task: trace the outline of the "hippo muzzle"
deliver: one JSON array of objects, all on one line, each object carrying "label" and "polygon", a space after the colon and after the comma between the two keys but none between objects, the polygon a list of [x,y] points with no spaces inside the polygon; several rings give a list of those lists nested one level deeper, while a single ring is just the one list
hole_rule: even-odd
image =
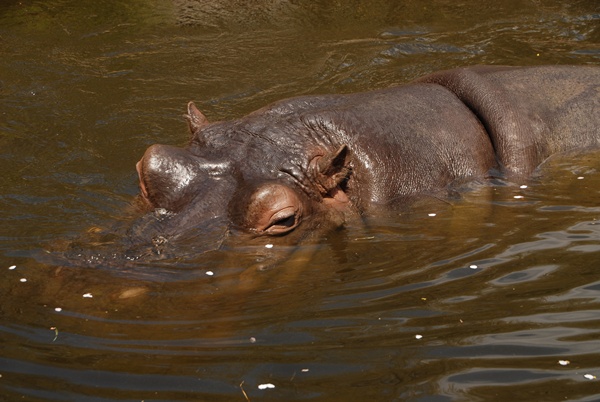
[{"label": "hippo muzzle", "polygon": [[[208,251],[217,248],[229,230],[227,218],[227,206],[234,188],[234,179],[228,173],[229,163],[209,162],[204,158],[194,155],[188,149],[164,145],[151,145],[136,166],[138,174],[141,198],[146,209],[153,212],[159,224],[153,224],[154,230],[164,240],[176,238],[199,239],[197,251]],[[215,227],[220,228],[215,232]]]},{"label": "hippo muzzle", "polygon": [[142,158],[136,165],[142,197],[151,208],[161,208],[171,212],[178,212],[185,206],[189,206],[195,198],[199,196],[210,199],[210,192],[215,190],[215,181],[221,181],[229,166],[228,162],[220,163],[210,162],[200,157],[194,155],[186,149],[164,145],[153,145],[146,150]]}]

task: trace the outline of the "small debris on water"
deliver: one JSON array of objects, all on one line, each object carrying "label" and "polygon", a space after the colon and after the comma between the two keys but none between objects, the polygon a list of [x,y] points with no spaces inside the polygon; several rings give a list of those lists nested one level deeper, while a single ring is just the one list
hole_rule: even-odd
[{"label": "small debris on water", "polygon": [[56,340],[58,336],[58,328],[56,327],[50,327],[50,330],[53,330],[55,334],[55,336],[52,341],[52,342],[56,341]]},{"label": "small debris on water", "polygon": [[422,335],[418,334],[414,336],[416,337],[415,338],[418,340],[422,339],[423,337]]},{"label": "small debris on water", "polygon": [[273,244],[267,244],[266,243],[265,248],[270,248],[268,249],[273,248]]},{"label": "small debris on water", "polygon": [[275,385],[271,383],[267,383],[263,384],[259,384],[258,386],[258,389],[264,390],[265,389],[274,389],[275,387]]},{"label": "small debris on water", "polygon": [[436,215],[436,213],[429,213],[428,216],[431,217],[435,217]]},{"label": "small debris on water", "polygon": [[570,361],[568,360],[559,360],[558,363],[563,366],[569,365],[570,363]]},{"label": "small debris on water", "polygon": [[214,272],[212,271],[206,271],[206,275],[211,276],[215,275],[214,274]]},{"label": "small debris on water", "polygon": [[256,342],[256,338],[254,337],[250,337],[249,340],[251,343],[255,343]]},{"label": "small debris on water", "polygon": [[7,268],[10,270],[12,270],[16,269],[16,265],[13,265]]},{"label": "small debris on water", "polygon": [[82,297],[87,298],[93,298],[93,295],[90,293],[86,293],[82,295],[84,296]]},{"label": "small debris on water", "polygon": [[250,402],[250,400],[247,394],[243,388],[244,381],[242,381],[239,386],[246,400],[246,401]]},{"label": "small debris on water", "polygon": [[591,374],[585,374],[584,377],[585,378],[589,380],[593,380],[597,378],[595,375]]},{"label": "small debris on water", "polygon": [[58,307],[57,306],[54,310],[57,312],[61,312],[62,310],[62,308]]},{"label": "small debris on water", "polygon": [[139,296],[144,294],[149,290],[143,287],[134,287],[125,290],[120,293],[118,297],[120,299],[127,299]]},{"label": "small debris on water", "polygon": [[374,236],[365,236],[367,237],[363,237],[355,238],[354,241],[367,240],[372,240],[376,237]]},{"label": "small debris on water", "polygon": [[21,283],[27,282],[27,279],[26,278],[22,278],[21,277],[20,282],[23,282]]},{"label": "small debris on water", "polygon": [[473,264],[468,267],[471,269],[477,269],[478,267],[477,265]]}]

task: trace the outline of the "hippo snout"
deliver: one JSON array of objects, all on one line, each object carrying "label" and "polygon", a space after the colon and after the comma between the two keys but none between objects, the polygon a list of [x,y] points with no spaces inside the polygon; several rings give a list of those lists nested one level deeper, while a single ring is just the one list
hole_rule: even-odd
[{"label": "hippo snout", "polygon": [[153,208],[163,208],[170,211],[176,211],[188,202],[191,195],[191,185],[199,175],[199,163],[193,155],[184,149],[163,145],[151,145],[146,151],[141,159],[136,165],[139,178],[139,184],[142,196]]}]

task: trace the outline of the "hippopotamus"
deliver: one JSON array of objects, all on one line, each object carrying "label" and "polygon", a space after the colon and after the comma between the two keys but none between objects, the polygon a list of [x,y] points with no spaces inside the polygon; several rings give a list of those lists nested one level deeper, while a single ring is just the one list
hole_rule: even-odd
[{"label": "hippopotamus", "polygon": [[406,84],[362,93],[302,96],[281,100],[235,120],[210,122],[192,101],[187,106],[187,119],[191,136],[186,146],[151,145],[137,164],[143,209],[163,223],[160,242],[168,242],[187,233],[214,250],[230,237],[243,236],[247,239],[264,239],[265,243],[285,241],[295,243],[310,235],[341,227],[347,222],[389,208],[408,205],[421,197],[443,197],[470,182],[484,182],[494,178],[515,182],[526,180],[545,159],[556,153],[600,147],[600,66],[471,66],[433,73]]}]

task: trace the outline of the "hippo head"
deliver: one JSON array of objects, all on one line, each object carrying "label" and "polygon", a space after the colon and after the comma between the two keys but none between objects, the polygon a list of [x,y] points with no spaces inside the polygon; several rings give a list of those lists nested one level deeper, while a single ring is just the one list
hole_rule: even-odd
[{"label": "hippo head", "polygon": [[187,117],[192,137],[188,145],[182,148],[163,145],[154,145],[148,148],[137,165],[142,201],[147,212],[160,215],[163,239],[194,237],[198,253],[219,248],[227,239],[244,237],[244,242],[269,237],[268,243],[296,244],[300,239],[343,225],[352,204],[346,193],[351,170],[348,148],[342,144],[335,144],[311,134],[306,122],[285,118],[285,112],[274,107],[256,112],[241,119],[229,122],[209,123],[202,113],[190,101]]}]

